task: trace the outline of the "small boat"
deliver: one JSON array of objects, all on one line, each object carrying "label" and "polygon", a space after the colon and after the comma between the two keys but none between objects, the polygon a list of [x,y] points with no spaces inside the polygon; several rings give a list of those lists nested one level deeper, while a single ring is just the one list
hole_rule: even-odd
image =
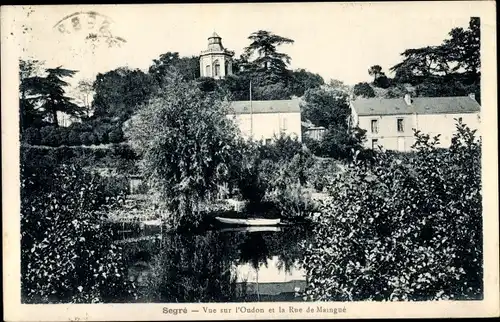
[{"label": "small boat", "polygon": [[281,228],[280,227],[272,226],[249,226],[245,227],[237,227],[225,228],[218,231],[221,232],[250,232],[248,233],[257,232],[280,232]]},{"label": "small boat", "polygon": [[270,226],[279,225],[281,220],[279,219],[269,219],[253,218],[245,219],[231,218],[215,217],[216,220],[222,223],[227,224],[233,225],[252,226]]},{"label": "small boat", "polygon": [[161,219],[158,219],[154,220],[143,221],[139,224],[141,224],[141,227],[148,226],[161,226],[162,224],[162,223]]}]

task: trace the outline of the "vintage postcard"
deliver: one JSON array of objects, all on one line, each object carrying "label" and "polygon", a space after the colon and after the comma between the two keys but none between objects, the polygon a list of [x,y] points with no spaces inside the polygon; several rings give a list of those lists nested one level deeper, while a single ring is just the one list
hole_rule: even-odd
[{"label": "vintage postcard", "polygon": [[385,317],[499,317],[499,273],[496,21],[494,1],[394,2],[100,5],[1,6],[2,154],[4,321],[93,321],[380,318]]}]

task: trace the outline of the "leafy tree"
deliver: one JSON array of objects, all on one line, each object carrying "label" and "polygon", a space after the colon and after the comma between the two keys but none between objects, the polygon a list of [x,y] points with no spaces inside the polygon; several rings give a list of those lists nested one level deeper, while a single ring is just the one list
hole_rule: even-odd
[{"label": "leafy tree", "polygon": [[38,99],[39,95],[37,92],[37,85],[34,80],[37,75],[41,73],[43,62],[35,60],[19,60],[19,80],[20,78],[19,91],[20,96],[19,99],[20,121],[21,129],[25,129],[29,127],[42,124],[43,114],[39,109]]},{"label": "leafy tree", "polygon": [[339,80],[333,79],[332,78],[328,84],[328,86],[329,88],[337,90],[343,92],[348,95],[351,95],[352,91],[352,88],[343,82]]},{"label": "leafy tree", "polygon": [[80,117],[82,114],[82,108],[76,104],[72,102],[72,98],[65,96],[65,91],[63,88],[69,84],[62,79],[66,77],[71,77],[77,72],[73,70],[64,69],[60,67],[55,68],[45,69],[48,74],[45,78],[38,78],[40,92],[42,95],[41,99],[42,103],[41,108],[47,112],[54,125],[58,126],[57,112],[62,112],[73,116]]},{"label": "leafy tree", "polygon": [[457,63],[457,66],[453,70],[464,69],[468,74],[469,72],[474,81],[478,81],[480,76],[480,68],[481,64],[480,55],[480,17],[471,17],[469,24],[469,28],[465,30],[462,28],[455,28],[451,30],[449,34],[450,38],[445,40],[442,46],[448,50],[448,56],[450,60]]},{"label": "leafy tree", "polygon": [[382,67],[379,65],[373,65],[368,71],[368,72],[370,76],[374,77],[373,85],[380,88],[388,88],[390,85],[390,81],[389,79],[382,70]]},{"label": "leafy tree", "polygon": [[320,156],[333,158],[339,160],[349,160],[354,158],[356,151],[364,151],[362,143],[365,139],[365,130],[358,128],[331,127],[325,134],[314,152]]},{"label": "leafy tree", "polygon": [[[395,74],[394,81],[399,84],[406,83],[421,87],[419,95],[426,96],[451,96],[464,95],[464,89],[477,93],[480,93],[480,20],[476,17],[472,17],[469,23],[469,28],[465,30],[462,28],[453,28],[449,34],[449,38],[444,40],[442,44],[437,46],[430,46],[419,48],[406,50],[401,54],[404,58],[402,62],[390,68]],[[479,99],[481,95],[477,95]]]},{"label": "leafy tree", "polygon": [[299,69],[292,72],[291,91],[294,95],[299,97],[303,95],[309,89],[313,88],[317,88],[324,84],[324,80],[320,75],[309,72],[304,69]]},{"label": "leafy tree", "polygon": [[91,98],[94,94],[93,83],[90,79],[83,79],[78,82],[78,84],[76,88],[77,93],[76,94],[77,98],[82,102],[82,106],[84,110],[84,114],[87,118],[90,117],[92,109]]},{"label": "leafy tree", "polygon": [[369,68],[368,72],[370,76],[374,77],[374,81],[375,80],[382,75],[382,67],[379,65],[374,65]]},{"label": "leafy tree", "polygon": [[216,192],[219,184],[226,182],[228,173],[237,150],[233,148],[238,136],[234,124],[226,116],[227,105],[217,93],[207,94],[197,88],[193,82],[183,82],[181,75],[174,73],[164,88],[139,110],[127,129],[126,134],[133,148],[142,158],[141,167],[146,180],[159,198],[160,206],[169,210],[169,223],[175,227],[197,225],[201,219],[198,205],[207,199],[210,192]]},{"label": "leafy tree", "polygon": [[173,69],[176,69],[178,73],[182,75],[183,80],[188,81],[197,79],[200,75],[199,64],[199,57],[195,56],[189,57],[180,57],[178,52],[166,52],[168,53],[161,54],[158,59],[154,59],[152,64],[149,68],[149,74],[155,79],[158,84],[162,85],[167,80],[165,79]]},{"label": "leafy tree", "polygon": [[61,67],[45,69],[46,76],[40,76],[41,63],[37,61],[24,61],[20,60],[20,91],[21,123],[25,128],[37,120],[49,119],[55,126],[58,126],[57,112],[62,112],[74,116],[81,116],[82,108],[76,104],[72,102],[72,98],[67,96],[64,88],[69,84],[62,79],[68,77],[72,77],[77,71],[66,69]]},{"label": "leafy tree", "polygon": [[326,128],[335,127],[347,128],[347,120],[350,114],[350,110],[348,102],[348,97],[346,93],[335,89],[328,90],[324,89],[310,89],[305,92],[303,103],[301,105],[302,113],[302,117],[307,120],[318,126],[322,126]]},{"label": "leafy tree", "polygon": [[287,54],[278,52],[277,47],[283,44],[294,44],[293,40],[282,36],[276,35],[269,31],[259,30],[259,31],[252,33],[248,38],[251,42],[249,46],[245,47],[245,55],[248,57],[256,56],[253,63],[267,71],[270,71],[277,74],[281,74],[285,72],[287,68],[287,64],[291,62],[291,57]]},{"label": "leafy tree", "polygon": [[363,97],[367,98],[371,98],[376,96],[374,91],[372,87],[368,83],[364,82],[360,82],[354,86],[353,91],[354,95]]},{"label": "leafy tree", "polygon": [[150,76],[138,69],[133,70],[121,67],[103,74],[99,73],[94,84],[95,95],[92,103],[95,117],[101,117],[106,116],[117,117],[122,120],[128,119],[138,108],[142,104],[148,100],[154,89],[153,82]]}]

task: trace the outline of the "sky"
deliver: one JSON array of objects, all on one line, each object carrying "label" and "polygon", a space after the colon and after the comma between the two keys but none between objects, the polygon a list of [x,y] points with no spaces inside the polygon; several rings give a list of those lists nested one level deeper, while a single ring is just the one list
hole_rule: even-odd
[{"label": "sky", "polygon": [[[79,71],[74,81],[84,78],[94,79],[97,73],[108,71],[121,66],[146,70],[159,55],[168,51],[177,51],[182,56],[198,55],[207,45],[207,39],[215,30],[222,38],[223,45],[236,53],[237,58],[249,43],[248,37],[251,33],[260,29],[293,39],[295,44],[282,46],[278,48],[292,57],[291,69],[302,68],[321,75],[325,80],[336,79],[351,85],[371,79],[367,71],[370,66],[378,64],[387,72],[389,68],[401,61],[400,53],[406,49],[440,44],[453,27],[467,27],[472,11],[469,3],[458,4],[453,2],[432,4],[423,2],[399,4],[393,3],[323,3],[236,4],[130,5],[98,6],[40,6],[24,7],[16,12],[16,22],[19,32],[15,37],[22,57],[44,60],[48,67],[61,66]],[[103,44],[93,49],[85,38],[90,31],[88,26],[75,31],[67,19],[64,26],[72,33],[64,34],[58,30],[60,19],[72,14],[91,10],[100,13],[96,21],[100,25],[104,20],[103,15],[110,21],[109,28],[111,35],[127,40],[122,46],[110,48]],[[23,25],[32,28],[25,35],[20,32]],[[81,22],[85,23],[87,15],[80,15]]]}]

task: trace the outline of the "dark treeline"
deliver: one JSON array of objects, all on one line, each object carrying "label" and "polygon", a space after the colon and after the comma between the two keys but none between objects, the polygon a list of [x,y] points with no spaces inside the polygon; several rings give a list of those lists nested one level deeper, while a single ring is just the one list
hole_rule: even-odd
[{"label": "dark treeline", "polygon": [[480,81],[481,77],[480,68],[481,63],[480,56],[480,19],[472,16],[467,29],[459,27],[451,30],[447,39],[443,40],[442,44],[435,46],[428,46],[420,48],[408,49],[401,53],[403,60],[389,69],[394,75],[393,79],[386,76],[381,65],[373,65],[367,72],[374,78],[372,83],[357,83],[354,88],[354,95],[368,97],[400,97],[406,93],[410,93],[416,96],[436,97],[443,96],[463,96],[473,92],[480,103]]}]

